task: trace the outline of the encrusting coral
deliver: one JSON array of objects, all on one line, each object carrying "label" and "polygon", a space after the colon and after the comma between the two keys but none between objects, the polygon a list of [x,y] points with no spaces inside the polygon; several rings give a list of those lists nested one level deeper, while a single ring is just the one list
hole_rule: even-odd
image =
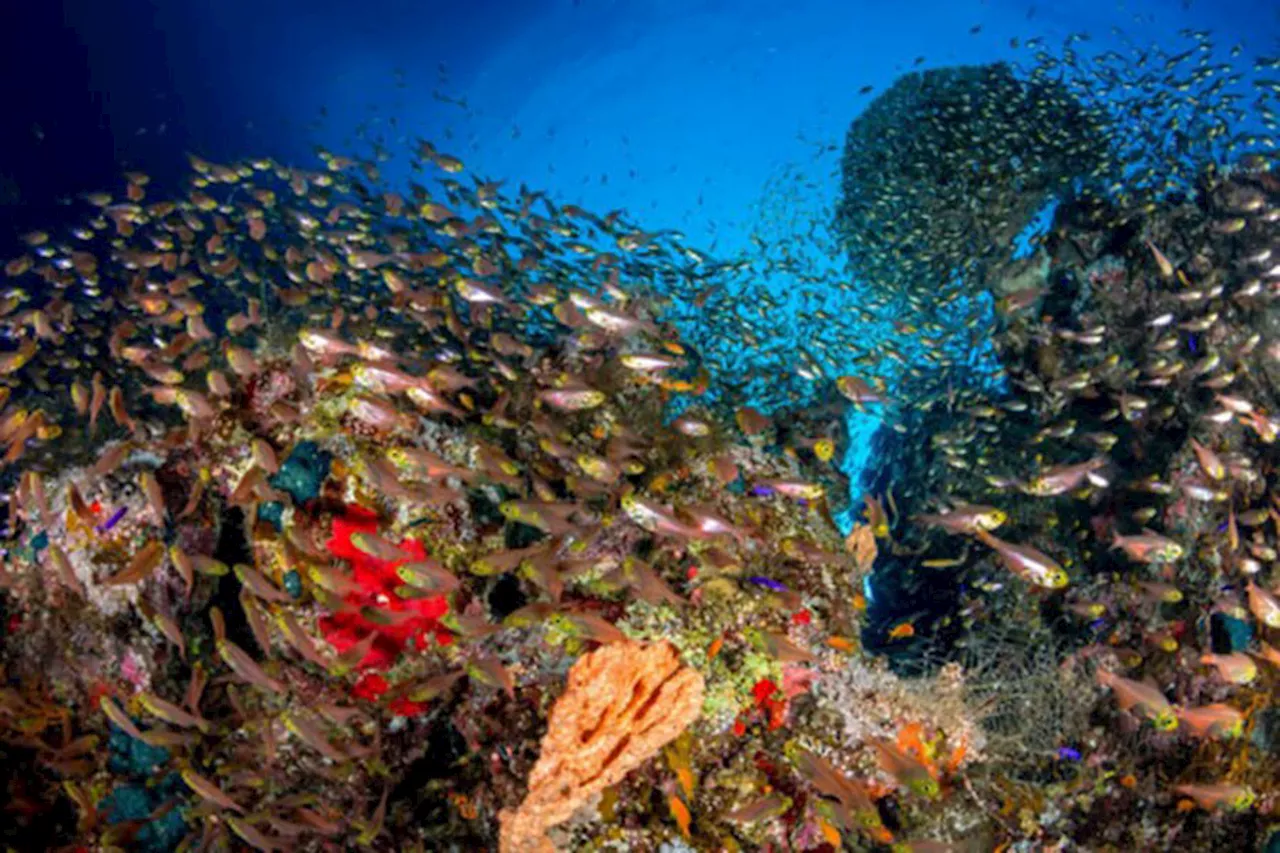
[{"label": "encrusting coral", "polygon": [[518,809],[501,812],[501,850],[507,853],[554,850],[544,831],[566,820],[589,799],[615,783],[671,742],[699,716],[705,686],[701,673],[680,664],[675,648],[666,642],[648,644],[629,642],[611,643],[581,657],[570,670],[567,689],[552,708],[539,759],[530,776],[528,796]]}]

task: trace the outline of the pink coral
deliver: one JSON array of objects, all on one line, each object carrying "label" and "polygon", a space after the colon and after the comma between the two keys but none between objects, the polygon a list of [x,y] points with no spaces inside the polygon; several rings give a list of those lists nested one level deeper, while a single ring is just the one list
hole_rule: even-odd
[{"label": "pink coral", "polygon": [[246,384],[248,392],[248,404],[255,417],[270,421],[269,412],[272,406],[293,394],[297,388],[297,382],[287,363],[274,363],[267,365],[257,374],[249,379]]},{"label": "pink coral", "polygon": [[146,661],[132,649],[128,649],[122,657],[120,668],[122,677],[131,684],[134,688],[139,690],[147,688],[150,684],[151,679],[147,667]]}]

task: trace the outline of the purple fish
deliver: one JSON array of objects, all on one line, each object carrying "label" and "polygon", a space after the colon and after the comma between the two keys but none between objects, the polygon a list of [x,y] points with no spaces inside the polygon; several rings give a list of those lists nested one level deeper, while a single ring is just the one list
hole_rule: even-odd
[{"label": "purple fish", "polygon": [[776,490],[770,486],[761,484],[753,486],[752,490],[752,494],[756,496],[769,496],[775,494]]},{"label": "purple fish", "polygon": [[1081,759],[1081,754],[1073,748],[1066,746],[1061,746],[1057,751],[1057,757],[1061,760],[1077,761]]},{"label": "purple fish", "polygon": [[759,585],[776,592],[782,592],[788,590],[785,585],[773,579],[761,576],[753,576],[748,578],[748,581]]},{"label": "purple fish", "polygon": [[99,533],[104,533],[110,531],[113,527],[117,525],[127,512],[128,507],[121,507],[116,511],[105,521],[96,528]]}]

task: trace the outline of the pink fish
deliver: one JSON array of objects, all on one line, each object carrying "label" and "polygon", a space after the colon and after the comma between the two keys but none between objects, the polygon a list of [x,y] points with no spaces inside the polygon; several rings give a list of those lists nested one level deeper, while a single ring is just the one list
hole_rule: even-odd
[{"label": "pink fish", "polygon": [[1037,496],[1052,496],[1064,494],[1077,488],[1091,475],[1108,464],[1106,457],[1098,457],[1078,464],[1054,466],[1035,476],[1021,488],[1025,493]]},{"label": "pink fish", "polygon": [[1257,796],[1249,787],[1240,785],[1219,783],[1204,785],[1185,784],[1174,786],[1174,791],[1190,798],[1206,810],[1214,810],[1221,807],[1236,811],[1246,810],[1256,802]]},{"label": "pink fish", "polygon": [[1241,734],[1245,716],[1239,711],[1225,704],[1216,703],[1203,706],[1188,708],[1176,707],[1174,712],[1178,719],[1194,736],[1202,738],[1234,738]]},{"label": "pink fish", "polygon": [[1146,529],[1142,535],[1125,536],[1115,533],[1111,549],[1121,548],[1132,560],[1144,563],[1159,563],[1177,560],[1185,553],[1183,547],[1173,540]]},{"label": "pink fish", "polygon": [[1251,683],[1257,677],[1257,669],[1255,661],[1246,654],[1236,652],[1227,654],[1205,654],[1201,656],[1200,663],[1214,666],[1222,678],[1234,684],[1241,685]]},{"label": "pink fish", "polygon": [[1028,546],[1009,543],[999,539],[980,528],[973,532],[979,540],[997,552],[1009,570],[1030,583],[1049,589],[1059,589],[1069,584],[1069,577],[1064,569],[1054,560],[1038,550]]},{"label": "pink fish", "polygon": [[1157,729],[1167,731],[1176,728],[1178,721],[1171,705],[1160,690],[1153,686],[1121,677],[1108,670],[1099,668],[1096,674],[1096,679],[1101,686],[1112,689],[1122,710],[1133,711],[1151,720]]}]

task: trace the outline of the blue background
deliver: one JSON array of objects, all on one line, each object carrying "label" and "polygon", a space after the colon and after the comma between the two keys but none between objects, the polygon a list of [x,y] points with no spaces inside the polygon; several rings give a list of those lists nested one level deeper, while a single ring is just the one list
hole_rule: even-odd
[{"label": "blue background", "polygon": [[[527,182],[600,210],[623,207],[661,226],[682,228],[697,245],[726,244],[754,222],[763,183],[788,163],[807,168],[815,180],[829,175],[833,156],[814,163],[811,140],[838,143],[848,123],[870,99],[856,91],[866,84],[882,89],[921,55],[926,67],[1024,56],[1008,40],[1088,30],[1096,50],[1124,46],[1108,33],[1117,24],[1138,42],[1167,39],[1183,27],[1212,28],[1220,47],[1240,41],[1259,53],[1275,52],[1280,31],[1280,4],[1258,0],[1036,3],[968,0],[913,3],[840,0],[474,0],[110,0],[4,4],[3,84],[6,90],[0,172],[16,182],[31,206],[111,181],[119,164],[174,176],[187,149],[218,158],[264,154],[304,161],[317,137],[338,148],[359,123],[397,115],[405,135],[435,138],[452,129],[455,152],[481,173]],[[468,101],[466,110],[433,99],[436,90]],[[835,183],[819,179],[817,190],[830,198]],[[328,114],[319,127],[312,125],[323,106]]]}]

